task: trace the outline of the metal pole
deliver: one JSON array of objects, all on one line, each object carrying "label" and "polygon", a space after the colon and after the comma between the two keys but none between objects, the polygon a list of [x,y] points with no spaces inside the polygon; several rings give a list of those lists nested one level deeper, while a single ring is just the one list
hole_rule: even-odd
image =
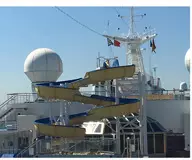
[{"label": "metal pole", "polygon": [[145,75],[142,75],[140,71],[138,74],[139,85],[140,91],[140,121],[141,123],[140,138],[141,155],[144,156],[148,156],[148,152],[147,135],[147,120],[145,104],[146,104],[145,91]]},{"label": "metal pole", "polygon": [[166,134],[164,132],[164,155],[165,153],[166,155],[167,149],[166,146],[167,148],[167,143]]},{"label": "metal pole", "polygon": [[128,54],[129,50],[129,46],[127,44],[126,53],[126,65],[129,65],[129,59],[128,61],[129,57],[129,52]]},{"label": "metal pole", "polygon": [[65,116],[65,125],[68,125],[69,123],[69,118],[68,109],[70,102],[66,102],[65,105],[65,112],[64,110]]},{"label": "metal pole", "polygon": [[[116,117],[116,150],[117,154],[121,154],[120,145],[120,124],[119,119],[120,118]],[[116,105],[119,104],[119,97],[118,88],[118,84],[117,79],[114,80],[115,88],[115,103]]]},{"label": "metal pole", "polygon": [[60,104],[60,125],[64,125],[65,124],[63,116],[64,115],[63,112],[63,101],[61,101]]},{"label": "metal pole", "polygon": [[[68,109],[70,102],[67,102],[66,100],[65,105],[65,112],[64,110],[65,118],[65,125],[66,127],[69,123],[69,116]],[[69,145],[68,140],[66,137],[64,140],[64,147],[65,151],[68,151]]]},{"label": "metal pole", "polygon": [[154,148],[153,146],[154,150],[154,154],[156,154],[156,146],[155,137],[156,137],[154,133],[153,134],[153,144]]},{"label": "metal pole", "polygon": [[120,124],[118,116],[116,119],[116,141],[117,141],[116,146],[117,148],[116,147],[117,151],[117,154],[121,154],[120,145]]},{"label": "metal pole", "polygon": [[100,52],[98,52],[98,65],[99,63],[98,67],[102,66],[100,64]]},{"label": "metal pole", "polygon": [[35,146],[36,144],[35,155],[38,155],[38,151],[39,147],[38,148],[38,143],[36,141]]},{"label": "metal pole", "polygon": [[146,106],[146,99],[145,86],[146,78],[145,80],[145,76],[143,73],[142,78],[142,93],[143,101],[142,99],[143,103],[143,107],[142,105],[143,109],[143,129],[144,143],[144,156],[148,156],[148,147],[147,132],[147,121]]},{"label": "metal pole", "polygon": [[139,157],[140,157],[139,147],[140,148],[139,138],[137,138],[138,147],[137,145],[138,158]]},{"label": "metal pole", "polygon": [[126,142],[125,133],[123,133],[123,139],[124,145],[123,145],[125,149],[126,147]]},{"label": "metal pole", "polygon": [[118,85],[118,80],[116,79],[114,80],[115,88],[115,103],[118,104],[119,104],[119,98]]},{"label": "metal pole", "polygon": [[[51,101],[49,108],[49,117],[51,125],[52,123],[52,107],[51,109],[52,105],[53,102]],[[48,100],[47,102],[49,102]]]},{"label": "metal pole", "polygon": [[130,159],[132,156],[132,148],[131,139],[129,139],[129,147]]},{"label": "metal pole", "polygon": [[142,109],[143,111],[142,102],[142,85],[141,72],[140,73],[139,71],[138,76],[139,89],[140,95],[139,93],[140,97],[140,114],[139,118],[141,127],[140,130],[140,152],[142,156],[143,154],[143,127],[142,120],[143,122],[142,111],[143,113]]},{"label": "metal pole", "polygon": [[108,93],[109,89],[108,87],[109,85],[109,81],[105,81],[105,87],[104,85],[105,91],[105,96],[108,97]]},{"label": "metal pole", "polygon": [[126,140],[127,146],[127,157],[129,157],[129,138],[128,136]]},{"label": "metal pole", "polygon": [[[95,90],[94,94],[101,96],[101,91],[100,93],[101,89],[100,86],[101,88],[101,83],[100,82],[96,85],[95,86],[94,92]],[[96,87],[97,86],[99,87]]]}]

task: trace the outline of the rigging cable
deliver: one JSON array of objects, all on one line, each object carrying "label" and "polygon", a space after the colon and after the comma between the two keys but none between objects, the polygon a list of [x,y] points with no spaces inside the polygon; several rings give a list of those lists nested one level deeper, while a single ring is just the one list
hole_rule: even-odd
[{"label": "rigging cable", "polygon": [[120,19],[121,17],[122,22],[127,26],[128,24],[127,23],[123,18],[123,16],[121,16],[120,12],[115,8],[113,8],[117,14]]},{"label": "rigging cable", "polygon": [[92,29],[86,25],[85,25],[74,18],[68,14],[58,7],[55,6],[56,9],[60,11],[60,12],[64,14],[77,23],[87,29],[93,32],[98,35],[102,36],[103,38],[103,35],[96,31]]},{"label": "rigging cable", "polygon": [[[107,53],[109,53],[109,57],[110,57],[110,53],[112,53],[112,57],[114,57],[114,53],[112,49],[112,48],[111,44],[108,48],[109,48],[109,52]],[[106,33],[110,33],[109,32],[110,21],[108,20],[106,28]]]}]

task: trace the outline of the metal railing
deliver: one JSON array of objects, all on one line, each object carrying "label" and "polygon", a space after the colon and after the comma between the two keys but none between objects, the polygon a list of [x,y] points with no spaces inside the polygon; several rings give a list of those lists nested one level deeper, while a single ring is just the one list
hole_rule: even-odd
[{"label": "metal railing", "polygon": [[1,131],[2,129],[11,130],[17,130],[17,121],[0,121],[0,127]]},{"label": "metal railing", "polygon": [[0,121],[0,130],[5,129],[6,129],[5,121]]},{"label": "metal railing", "polygon": [[4,149],[0,148],[0,154],[16,154],[20,151],[19,150],[13,147],[9,147],[8,149]]},{"label": "metal railing", "polygon": [[104,140],[100,138],[91,138],[87,139],[41,139],[36,141],[26,148],[18,153],[16,157],[27,157],[32,156],[32,155],[29,154],[29,149],[33,148],[34,154],[33,152],[33,157],[34,156],[43,155],[51,156],[52,155],[61,155],[59,156],[66,155],[88,155],[93,154],[91,155],[107,154],[112,154],[114,155],[116,140],[110,139],[112,138],[104,139]]},{"label": "metal railing", "polygon": [[[43,102],[43,100],[39,99],[37,93],[12,93],[7,95],[8,99],[3,103],[0,106],[0,113],[2,113],[2,110],[6,109],[6,106],[9,104],[15,104],[30,103],[39,102]],[[185,91],[175,90],[163,90],[155,91],[160,93],[162,94],[157,94],[153,93],[152,94],[153,90],[146,90],[146,95],[161,95],[159,96],[163,95],[172,96],[172,98],[166,98],[169,99],[175,99],[180,100],[185,98],[183,97],[190,97],[189,92],[191,91],[189,90]],[[134,89],[125,88],[124,93],[125,94],[130,94],[130,96],[133,95],[139,94],[137,88],[136,90]],[[98,92],[102,92],[102,91],[81,91],[81,93],[86,95],[97,94]],[[108,91],[104,91],[103,92],[107,92]],[[100,86],[102,86],[101,84]]]},{"label": "metal railing", "polygon": [[1,108],[11,101],[15,98],[15,95],[11,95],[13,96],[8,97],[6,101],[4,101],[1,105],[0,103],[0,108]]},{"label": "metal railing", "polygon": [[9,104],[18,104],[27,103],[31,103],[35,102],[34,97],[37,97],[37,93],[13,93],[11,94],[7,94],[7,96],[8,98],[14,96],[15,96],[14,102],[13,100],[12,103]]},{"label": "metal railing", "polygon": [[0,106],[0,118],[2,121],[2,117],[3,118],[9,114],[10,114],[12,110],[11,111],[12,107],[10,105],[16,104],[31,103],[38,102],[42,102],[41,100],[37,98],[37,93],[10,93],[12,94],[7,94],[7,100],[3,102]]},{"label": "metal railing", "polygon": [[[91,138],[87,139],[75,139],[71,140],[69,139],[59,140],[59,142],[57,142],[53,140],[52,141],[44,140],[41,141],[41,146],[44,146],[44,148],[41,147],[41,153],[48,154],[58,154],[62,152],[67,153],[65,152],[81,153],[90,152],[91,150],[104,151],[109,151],[114,152],[115,150],[115,148],[116,140],[110,139],[111,138],[106,139],[96,138]],[[42,145],[43,144],[45,145]],[[48,147],[45,147],[46,146]]]},{"label": "metal railing", "polygon": [[5,121],[5,123],[7,130],[17,130],[17,121]]},{"label": "metal railing", "polygon": [[30,145],[24,149],[19,152],[16,156],[17,157],[26,157],[27,156],[28,158],[29,154],[29,150],[30,148],[34,148],[35,149],[38,144],[39,144],[41,140],[36,140],[38,141],[35,141]]},{"label": "metal railing", "polygon": [[4,118],[1,116],[4,116],[4,114],[8,114],[6,112],[8,111],[9,114],[9,112],[8,109],[11,109],[7,107],[9,106],[7,105],[14,103],[15,99],[16,99],[17,95],[12,95],[8,97],[7,100],[0,105],[0,116],[1,118],[0,119]]},{"label": "metal railing", "polygon": [[[189,90],[185,91],[181,91],[167,90],[159,91],[159,94],[155,93],[151,93],[154,91],[150,90],[146,90],[146,96],[147,100],[189,100],[190,98]],[[139,96],[139,91],[134,89],[129,89],[126,91],[124,90],[122,94],[121,92],[121,96],[124,98],[128,97],[129,98],[138,98]],[[99,95],[99,93],[104,93],[102,94],[108,93],[108,95],[114,95],[109,92],[111,91],[104,90],[102,91],[83,91],[82,94],[87,96],[91,96],[91,94],[94,94]],[[161,95],[160,93],[161,91]]]},{"label": "metal railing", "polygon": [[156,34],[157,33],[155,28],[151,28],[153,29],[147,30],[139,35],[141,35],[141,37],[146,36],[153,34]]},{"label": "metal railing", "polygon": [[135,139],[131,139],[127,138],[126,141],[125,145],[126,143],[126,145],[123,151],[122,156],[123,157],[129,157],[129,158],[133,157],[137,158],[135,157],[140,157],[140,142],[139,138]]},{"label": "metal railing", "polygon": [[0,106],[0,114],[3,110],[7,110],[5,109],[9,103],[10,105],[14,100],[15,102],[15,98],[18,96],[16,95],[12,95],[8,97],[6,101],[3,102]]}]

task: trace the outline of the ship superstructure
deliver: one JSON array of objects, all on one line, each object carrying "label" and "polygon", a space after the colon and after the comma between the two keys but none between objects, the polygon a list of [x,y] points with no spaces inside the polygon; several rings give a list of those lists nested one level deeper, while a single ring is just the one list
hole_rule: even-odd
[{"label": "ship superstructure", "polygon": [[[110,80],[102,72],[108,68],[112,70],[116,67],[121,72],[123,68],[117,57],[111,59],[102,57],[98,57],[98,63],[97,70],[102,73],[97,79],[107,78],[92,87],[91,94],[96,94],[87,98],[92,102],[91,98],[98,99],[97,95],[104,98],[98,103],[109,103],[110,100],[117,105],[122,103],[118,98],[124,98],[139,99],[146,102],[141,104],[140,109],[144,106],[145,110],[127,115],[116,116],[112,117],[105,117],[99,121],[93,115],[95,113],[99,113],[93,104],[87,104],[85,97],[81,99],[86,93],[80,90],[80,92],[76,91],[81,96],[73,97],[77,102],[70,102],[57,99],[57,97],[64,97],[63,93],[56,96],[56,92],[60,92],[58,88],[62,88],[72,87],[77,88],[86,84],[93,83],[94,79],[89,81],[87,78],[94,74],[94,72],[87,72],[84,78],[60,82],[56,82],[63,70],[62,61],[59,56],[53,50],[42,48],[31,52],[25,62],[24,71],[32,82],[32,89],[33,93],[20,93],[8,94],[7,100],[0,105],[0,109],[1,129],[0,133],[1,145],[1,154],[7,153],[10,156],[24,157],[31,156],[48,157],[46,156],[64,157],[87,155],[111,157],[115,156],[132,157],[150,156],[165,157],[170,150],[189,150],[190,135],[189,128],[189,96],[186,96],[188,90],[183,82],[179,90],[168,91],[160,89],[154,82],[152,76],[147,76],[143,63],[140,45],[148,41],[152,41],[158,35],[152,31],[141,34],[135,33],[133,25],[134,17],[133,8],[131,8],[130,25],[130,31],[127,37],[123,37],[104,35],[107,39],[117,40],[127,48],[126,58],[127,64],[135,66],[135,72],[133,77],[129,76],[122,78],[129,73],[117,73],[116,75],[110,74],[114,77],[121,74],[119,78]],[[50,136],[51,135],[60,135],[63,130],[58,128],[68,125],[71,117],[79,116],[83,123],[83,116],[90,112],[94,113],[89,115],[97,120],[89,121],[77,126],[81,131],[85,129],[85,132],[80,132],[86,135],[84,138],[70,138]],[[38,94],[34,91],[37,84],[46,85],[57,89]],[[101,114],[111,116],[108,112],[105,111]],[[46,126],[53,127],[50,131]],[[42,127],[38,132],[38,126]],[[33,127],[35,122],[37,128]],[[54,100],[49,97],[55,97]],[[95,111],[91,112],[91,108]],[[115,114],[119,114],[118,110]],[[54,131],[54,126],[57,127]],[[44,134],[49,132],[49,135]]]}]

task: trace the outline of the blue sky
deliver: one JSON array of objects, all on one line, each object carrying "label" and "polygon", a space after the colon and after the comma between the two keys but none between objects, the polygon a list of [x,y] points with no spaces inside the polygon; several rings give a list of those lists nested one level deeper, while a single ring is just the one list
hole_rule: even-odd
[{"label": "blue sky", "polygon": [[[35,8],[29,7],[9,7],[3,8],[0,8],[0,35],[1,39],[0,50],[1,59],[0,68],[1,77],[0,90],[0,102],[4,101],[7,93],[24,92],[30,92],[31,89],[30,82],[23,71],[24,62],[28,54],[35,49],[43,47],[50,48],[56,51],[61,57],[63,61],[64,71],[59,80],[63,80],[68,79],[82,77],[86,71],[94,70],[96,66],[96,58],[99,51],[102,56],[113,56],[107,45],[106,39],[82,27],[54,8],[52,7],[39,7]],[[184,63],[184,57],[190,45],[190,25],[189,27],[190,17],[189,15],[190,11],[189,7],[137,7],[135,10],[136,14],[140,14],[147,13],[146,17],[136,23],[136,29],[139,31],[143,31],[144,27],[150,25],[157,30],[158,36],[156,39],[157,53],[152,56],[152,66],[158,66],[157,75],[161,78],[163,86],[167,89],[178,88],[181,81],[189,82],[189,74],[185,68]],[[117,14],[112,7],[66,7],[68,8],[61,8],[69,14],[98,32],[103,33],[106,29],[107,21],[110,20],[110,26],[107,32],[113,35],[118,35],[122,33],[127,33],[128,28],[117,16]],[[115,55],[119,57],[120,64],[125,65],[125,48],[113,48]],[[147,71],[149,65],[148,58],[150,53],[148,44],[146,44],[147,51],[143,52],[145,66]],[[117,9],[122,15],[129,16],[129,8],[118,7]],[[118,32],[118,27],[122,28]]]}]

